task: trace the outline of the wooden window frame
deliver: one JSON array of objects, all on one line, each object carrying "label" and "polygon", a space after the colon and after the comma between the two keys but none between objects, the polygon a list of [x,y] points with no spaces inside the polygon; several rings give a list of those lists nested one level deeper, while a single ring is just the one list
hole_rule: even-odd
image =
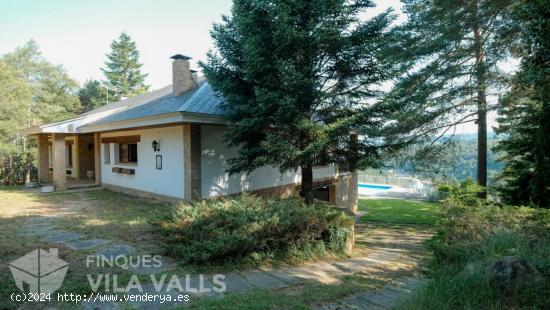
[{"label": "wooden window frame", "polygon": [[118,146],[118,162],[124,164],[137,164],[138,162],[137,147],[137,143],[119,143]]}]

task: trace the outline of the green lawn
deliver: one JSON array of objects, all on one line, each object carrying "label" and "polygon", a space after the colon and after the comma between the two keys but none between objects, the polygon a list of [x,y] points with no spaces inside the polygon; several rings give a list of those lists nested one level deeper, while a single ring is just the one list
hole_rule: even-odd
[{"label": "green lawn", "polygon": [[401,199],[359,199],[359,210],[368,212],[369,213],[361,218],[362,222],[369,221],[408,224],[424,224],[435,225],[440,216],[440,207],[438,203],[425,202]]}]

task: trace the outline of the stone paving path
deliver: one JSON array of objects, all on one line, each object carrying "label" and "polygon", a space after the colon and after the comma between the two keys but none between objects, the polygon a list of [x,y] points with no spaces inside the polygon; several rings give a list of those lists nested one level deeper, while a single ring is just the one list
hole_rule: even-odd
[{"label": "stone paving path", "polygon": [[[119,240],[111,240],[86,236],[75,232],[59,228],[55,223],[58,219],[70,216],[76,216],[81,212],[87,208],[92,209],[95,199],[90,198],[85,192],[77,192],[77,200],[65,201],[62,206],[57,206],[48,210],[47,216],[34,217],[26,221],[22,226],[20,233],[26,236],[34,236],[45,242],[64,245],[73,250],[85,251],[89,254],[94,255],[103,255],[108,259],[115,258],[122,255],[127,256],[140,251],[136,248]],[[176,262],[166,257],[158,256],[162,263],[160,266],[152,266],[140,264],[132,265],[129,269],[132,273],[139,274],[150,274],[170,270],[176,268]]]},{"label": "stone paving path", "polygon": [[422,284],[423,280],[420,278],[405,277],[394,280],[392,284],[388,284],[379,290],[373,291],[360,292],[349,296],[337,302],[321,304],[316,304],[312,306],[312,310],[370,310],[391,309],[396,306],[400,298],[402,298],[411,293],[414,288]]},{"label": "stone paving path", "polygon": [[[422,259],[425,254],[421,242],[431,235],[430,231],[414,232],[407,232],[400,228],[370,227],[363,225],[358,225],[356,229],[359,242],[366,240],[370,247],[368,252],[363,256],[335,262],[312,262],[296,267],[266,268],[225,274],[226,292],[221,294],[211,290],[214,286],[208,278],[204,278],[202,286],[207,292],[186,291],[192,298],[199,297],[220,298],[229,293],[242,293],[255,289],[267,289],[271,290],[290,289],[309,283],[338,284],[343,276],[355,274],[362,274],[367,275],[378,272],[386,275],[399,274],[400,271],[413,269]],[[400,278],[396,276],[391,283],[379,290],[375,291],[358,292],[341,300],[327,303],[318,303],[311,305],[312,309],[321,310],[374,309],[390,309],[400,297],[409,292],[420,280],[409,277]],[[134,302],[129,305],[136,309],[170,309],[173,305],[168,304]],[[142,293],[135,290],[131,293],[142,294],[153,294],[157,292],[152,283],[143,287]],[[100,304],[93,307],[87,305],[89,309],[118,309],[116,304]],[[198,288],[200,279],[196,276],[188,278],[191,288]],[[180,293],[174,290],[166,292],[174,298]],[[180,278],[181,283],[186,283],[186,278]]]},{"label": "stone paving path", "polygon": [[[193,297],[204,297],[219,298],[228,293],[241,293],[256,289],[279,290],[308,283],[339,284],[343,276],[350,275],[380,273],[393,279],[392,283],[377,291],[358,292],[341,300],[311,305],[312,309],[320,310],[353,309],[390,309],[397,299],[419,283],[418,279],[408,277],[399,279],[399,271],[415,269],[426,253],[421,243],[433,233],[428,229],[417,229],[409,230],[405,228],[380,225],[358,224],[356,228],[356,244],[366,244],[367,251],[361,255],[346,260],[334,261],[310,262],[297,267],[264,268],[240,272],[225,273],[224,282],[227,288],[225,293],[214,292],[211,277],[201,279],[198,275],[179,279],[180,283],[192,289],[185,292]],[[115,257],[119,255],[129,255],[138,251],[135,247],[124,243],[119,240],[109,240],[85,236],[71,231],[60,229],[54,224],[56,217],[61,217],[79,211],[69,207],[61,207],[58,213],[54,212],[50,216],[31,219],[22,227],[21,234],[39,236],[43,241],[65,245],[70,248],[108,257]],[[136,267],[130,270],[134,274],[150,274],[167,271],[168,277],[173,276],[169,271],[174,269],[176,263],[166,257],[162,257],[163,263],[159,269],[151,269]],[[83,309],[119,309],[128,306],[112,303],[82,303]],[[156,309],[173,307],[174,304],[168,304],[133,302],[128,305],[137,309]],[[155,294],[157,291],[154,284],[145,284],[142,291],[136,290],[129,292],[137,294]],[[167,292],[164,289],[161,293],[176,296],[182,293],[174,289]],[[193,288],[203,287],[202,292],[197,292]],[[89,199],[84,201],[90,203]]]}]

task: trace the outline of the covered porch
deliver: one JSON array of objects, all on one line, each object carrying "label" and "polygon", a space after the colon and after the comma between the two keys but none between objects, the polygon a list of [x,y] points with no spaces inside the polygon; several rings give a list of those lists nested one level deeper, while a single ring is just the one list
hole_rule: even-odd
[{"label": "covered porch", "polygon": [[41,133],[31,136],[37,140],[38,150],[37,158],[38,174],[38,180],[41,185],[53,185],[56,191],[63,191],[68,189],[98,186],[101,184],[101,178],[99,146],[99,134],[95,133],[82,134],[54,133]]}]

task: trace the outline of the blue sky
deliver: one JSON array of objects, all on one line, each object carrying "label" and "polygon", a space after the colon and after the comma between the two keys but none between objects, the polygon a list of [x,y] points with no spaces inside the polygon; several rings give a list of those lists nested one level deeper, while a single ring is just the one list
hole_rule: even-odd
[{"label": "blue sky", "polygon": [[[141,55],[142,71],[149,74],[145,81],[155,89],[171,84],[171,63],[169,57],[177,53],[181,53],[192,57],[195,69],[197,60],[205,60],[206,51],[214,46],[209,34],[212,24],[221,20],[221,15],[230,13],[231,0],[95,0],[0,0],[0,55],[12,51],[32,38],[38,43],[45,58],[56,64],[61,64],[81,85],[87,78],[102,79],[102,74],[99,68],[103,66],[112,41],[123,31],[127,32],[136,42]],[[399,0],[375,0],[377,7],[372,10],[369,15],[375,15],[392,6],[397,13],[401,12]],[[475,132],[475,127],[471,124],[458,127],[456,132]],[[490,115],[489,125],[493,124],[494,115]],[[399,20],[405,19],[401,15]]]},{"label": "blue sky", "polygon": [[33,37],[39,44],[44,55],[51,62],[63,65],[72,77],[81,83],[90,78],[103,78],[99,68],[103,66],[111,41],[125,30],[136,42],[141,55],[144,72],[149,73],[147,81],[154,88],[159,88],[171,83],[171,70],[169,57],[178,52],[191,56],[195,60],[204,59],[206,52],[212,45],[209,32],[213,22],[220,21],[221,15],[230,12],[230,1],[224,0],[190,1],[159,0],[155,1],[135,0],[130,1],[122,0],[109,1],[105,0],[83,1],[79,0],[20,0],[16,1],[0,0],[0,55],[11,51]]},{"label": "blue sky", "polygon": [[[230,13],[231,0],[155,0],[96,0],[92,1],[74,0],[0,0],[0,55],[11,51],[32,38],[36,40],[46,58],[53,63],[62,64],[73,77],[81,83],[90,78],[103,78],[99,68],[103,66],[111,41],[125,30],[136,42],[141,55],[143,71],[150,74],[146,81],[155,89],[171,83],[171,70],[169,57],[178,52],[192,57],[194,62],[205,59],[206,52],[213,46],[209,33],[213,23],[221,21],[221,15]],[[379,12],[390,6],[399,6],[399,1],[382,1],[373,13]]]}]

